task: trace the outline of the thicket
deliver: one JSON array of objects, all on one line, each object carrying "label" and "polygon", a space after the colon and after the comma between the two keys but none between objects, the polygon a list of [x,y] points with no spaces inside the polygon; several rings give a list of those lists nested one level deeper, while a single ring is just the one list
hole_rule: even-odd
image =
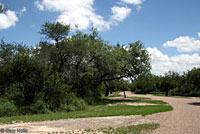
[{"label": "thicket", "polygon": [[193,69],[186,72],[181,75],[175,72],[170,71],[163,76],[157,76],[150,74],[147,75],[135,81],[131,84],[132,88],[130,89],[136,93],[143,94],[150,93],[163,95],[170,96],[189,96],[200,97],[200,68],[193,68]]},{"label": "thicket", "polygon": [[127,88],[128,83],[124,80],[125,78],[136,79],[150,72],[150,67],[149,56],[142,43],[140,42],[131,43],[125,47],[125,46],[118,44],[114,47],[99,37],[98,32],[93,28],[89,34],[85,34],[79,31],[70,34],[70,26],[57,23],[50,23],[46,22],[41,28],[40,34],[44,35],[45,39],[41,41],[34,47],[27,47],[26,45],[10,43],[6,43],[2,40],[0,44],[0,116],[8,116],[26,114],[33,114],[55,112],[59,111],[66,112],[85,109],[87,105],[99,103],[102,99],[102,92],[106,96],[111,92],[115,90],[123,90]]}]

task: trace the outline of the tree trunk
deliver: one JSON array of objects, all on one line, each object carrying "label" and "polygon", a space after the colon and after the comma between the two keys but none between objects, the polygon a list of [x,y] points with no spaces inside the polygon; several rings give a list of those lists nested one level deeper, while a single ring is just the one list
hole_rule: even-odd
[{"label": "tree trunk", "polygon": [[126,98],[126,94],[124,89],[124,98]]},{"label": "tree trunk", "polygon": [[105,96],[107,97],[109,94],[109,90],[110,89],[106,88]]}]

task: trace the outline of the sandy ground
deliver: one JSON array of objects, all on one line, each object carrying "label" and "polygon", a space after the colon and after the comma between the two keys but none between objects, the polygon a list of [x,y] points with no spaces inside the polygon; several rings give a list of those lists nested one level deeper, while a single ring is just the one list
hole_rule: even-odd
[{"label": "sandy ground", "polygon": [[165,97],[148,95],[134,95],[129,92],[128,91],[128,96],[148,97],[154,100],[162,100],[168,103],[172,106],[173,106],[174,110],[169,112],[159,113],[147,116],[146,116],[145,120],[146,119],[153,121],[153,120],[158,123],[160,124],[160,128],[157,129],[152,133],[157,134],[200,134],[200,98],[194,98],[196,97],[190,98],[185,98]]},{"label": "sandy ground", "polygon": [[142,124],[147,123],[159,123],[161,128],[156,129],[152,134],[200,134],[200,98],[189,98],[191,99],[184,98],[162,97],[158,96],[146,95],[135,95],[127,91],[127,96],[131,96],[146,97],[151,98],[154,100],[162,100],[168,103],[173,106],[174,110],[173,111],[154,114],[143,117],[139,115],[133,116],[128,116],[106,117],[87,118],[73,119],[68,119],[52,121],[35,122],[29,123],[20,123],[5,125],[0,125],[0,134],[2,130],[7,130],[7,133],[25,133],[27,132],[33,134],[46,134],[49,132],[64,132],[68,130],[88,129],[89,128],[95,129],[97,128],[108,127],[110,126],[115,128],[123,126],[132,125]]}]

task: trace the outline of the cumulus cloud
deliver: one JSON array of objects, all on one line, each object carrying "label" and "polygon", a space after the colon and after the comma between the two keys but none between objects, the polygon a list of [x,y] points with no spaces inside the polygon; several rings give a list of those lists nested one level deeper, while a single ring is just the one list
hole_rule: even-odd
[{"label": "cumulus cloud", "polygon": [[200,52],[200,40],[198,40],[194,38],[187,36],[181,36],[172,41],[168,41],[162,45],[165,47],[176,47],[179,53],[180,52]]},{"label": "cumulus cloud", "polygon": [[141,4],[145,1],[143,0],[121,0],[122,3],[135,5],[136,6],[136,10],[139,12],[142,8]]},{"label": "cumulus cloud", "polygon": [[149,52],[151,59],[152,69],[152,73],[156,75],[162,75],[170,70],[173,71],[175,71],[179,73],[182,73],[188,70],[190,70],[195,67],[199,67],[200,63],[200,56],[199,54],[195,54],[191,55],[185,54],[169,57],[169,56],[164,54],[156,48],[149,48],[145,49]]},{"label": "cumulus cloud", "polygon": [[[15,26],[16,24],[19,20],[18,15],[20,16],[24,14],[25,11],[26,13],[26,7],[24,7],[24,8],[20,10],[17,12],[9,10],[7,10],[5,9],[4,11],[0,12],[0,30],[2,29],[6,29],[10,27]],[[3,10],[4,9],[4,5],[1,3],[0,2],[0,6]]]},{"label": "cumulus cloud", "polygon": [[15,12],[10,10],[8,10],[4,13],[0,13],[0,29],[6,29],[12,26],[15,26],[17,21],[18,21],[18,18]]},{"label": "cumulus cloud", "polygon": [[113,14],[111,17],[112,19],[117,21],[120,22],[124,20],[126,18],[128,18],[126,17],[130,14],[131,10],[131,9],[127,7],[123,7],[113,6],[111,10],[112,10],[112,14]]},{"label": "cumulus cloud", "polygon": [[98,29],[99,30],[107,30],[109,29],[111,25],[115,25],[122,21],[130,14],[131,10],[130,8],[124,7],[120,7],[116,6],[112,7],[111,12],[112,10],[112,16],[111,14],[110,20],[106,21],[105,22],[104,17],[95,13],[95,9],[93,8],[94,2],[96,0],[75,0],[71,1],[61,0],[40,0],[42,1],[37,0],[36,2],[35,0],[35,4],[39,10],[43,11],[44,10],[56,12],[60,12],[60,15],[58,16],[56,21],[60,22],[64,24],[70,24],[72,28],[75,28],[76,24],[80,30],[85,30],[92,26]]},{"label": "cumulus cloud", "polygon": [[152,70],[151,70],[153,74],[157,75],[161,75],[167,72],[172,66],[172,64],[169,57],[167,57],[169,56],[164,54],[156,48],[147,48],[146,50],[149,52],[151,59]]},{"label": "cumulus cloud", "polygon": [[124,3],[136,5],[139,5],[143,3],[143,0],[120,0]]},{"label": "cumulus cloud", "polygon": [[200,39],[200,32],[198,32],[198,36]]}]

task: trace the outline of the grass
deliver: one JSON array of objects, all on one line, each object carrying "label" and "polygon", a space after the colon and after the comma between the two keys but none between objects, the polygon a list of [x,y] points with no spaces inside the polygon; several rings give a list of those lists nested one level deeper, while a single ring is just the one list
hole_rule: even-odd
[{"label": "grass", "polygon": [[[156,100],[152,100],[148,98],[140,97],[131,97],[130,100],[120,99],[122,100],[117,100],[109,99],[110,97],[107,98],[104,98],[100,105],[96,105],[90,106],[87,107],[86,110],[77,111],[69,112],[61,112],[45,114],[30,115],[26,115],[9,117],[1,117],[0,119],[0,123],[4,123],[23,122],[30,122],[37,121],[54,120],[61,119],[74,118],[78,118],[93,117],[97,117],[116,116],[121,116],[136,115],[140,115],[145,116],[151,114],[162,112],[170,111],[174,109],[171,106],[167,105],[162,105],[167,103],[162,101]],[[132,106],[123,104],[119,105],[112,105],[110,106],[106,104],[110,104],[121,103],[121,102],[142,103],[142,102],[147,103],[157,104],[159,105],[147,106]]]},{"label": "grass", "polygon": [[[104,129],[103,128],[103,132],[106,134],[131,134],[129,133],[134,134],[145,134],[143,133],[148,132],[154,130],[159,127],[159,124],[141,124],[143,125],[132,126],[128,126],[115,129],[112,128]],[[101,130],[100,132],[102,132]]]},{"label": "grass", "polygon": [[[166,102],[159,100],[143,99],[136,99],[135,102],[141,103],[145,103],[156,104],[163,105],[164,104],[168,104]],[[133,99],[134,99],[134,98],[133,97]]]},{"label": "grass", "polygon": [[[100,134],[98,133],[107,134],[144,134],[148,132],[150,132],[158,128],[159,126],[159,124],[143,124],[141,125],[133,126],[129,126],[117,128],[115,129],[111,127],[106,128],[92,129],[80,130],[76,131],[83,134]],[[67,131],[65,132],[60,132],[60,133],[61,134],[61,133],[68,134],[72,134],[77,133],[73,131]],[[47,133],[50,134],[55,134],[56,132],[52,132],[54,133]],[[57,133],[59,134],[59,133],[58,131]]]},{"label": "grass", "polygon": [[4,123],[21,122],[31,122],[35,121],[54,120],[60,119],[75,118],[96,117],[117,116],[138,115],[143,115],[143,116],[156,113],[168,111],[173,110],[173,109],[171,106],[167,105],[163,105],[147,106],[135,106],[123,105],[109,106],[101,105],[99,106],[89,106],[86,110],[70,112],[65,113],[63,112],[54,113],[46,114],[28,115],[18,116],[8,117],[4,117],[0,118],[0,123]]}]

